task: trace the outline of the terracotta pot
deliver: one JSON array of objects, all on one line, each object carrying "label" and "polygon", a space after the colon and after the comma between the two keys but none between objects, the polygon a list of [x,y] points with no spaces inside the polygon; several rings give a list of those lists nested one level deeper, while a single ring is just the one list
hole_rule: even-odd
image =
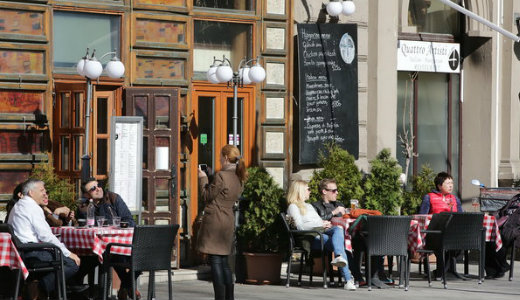
[{"label": "terracotta pot", "polygon": [[280,281],[280,276],[282,260],[282,255],[277,253],[270,254],[264,253],[243,253],[246,263],[246,283],[255,284],[278,284]]}]

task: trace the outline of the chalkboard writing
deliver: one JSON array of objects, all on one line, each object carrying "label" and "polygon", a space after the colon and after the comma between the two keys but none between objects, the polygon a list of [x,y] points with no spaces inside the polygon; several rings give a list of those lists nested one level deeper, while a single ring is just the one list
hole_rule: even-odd
[{"label": "chalkboard writing", "polygon": [[300,24],[296,27],[298,32],[299,86],[299,164],[313,164],[317,162],[318,154],[326,142],[334,141],[357,159],[359,150],[358,115],[358,83],[357,60],[357,24]]}]

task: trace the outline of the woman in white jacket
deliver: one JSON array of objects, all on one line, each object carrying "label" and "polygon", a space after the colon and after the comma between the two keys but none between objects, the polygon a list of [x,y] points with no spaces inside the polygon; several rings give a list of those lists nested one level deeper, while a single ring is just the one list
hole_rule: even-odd
[{"label": "woman in white jacket", "polygon": [[[344,234],[342,229],[336,226],[332,226],[331,222],[326,220],[322,220],[311,204],[305,202],[310,197],[310,190],[306,181],[297,180],[292,183],[288,191],[287,200],[289,205],[287,213],[293,220],[295,225],[298,230],[310,230],[320,228],[323,232],[324,245],[327,250],[334,252],[335,259],[330,263],[338,267],[346,283],[344,287],[347,290],[355,290],[356,288],[348,266],[347,257],[344,246]],[[319,237],[316,237],[311,246],[312,248],[319,249],[320,247]]]}]

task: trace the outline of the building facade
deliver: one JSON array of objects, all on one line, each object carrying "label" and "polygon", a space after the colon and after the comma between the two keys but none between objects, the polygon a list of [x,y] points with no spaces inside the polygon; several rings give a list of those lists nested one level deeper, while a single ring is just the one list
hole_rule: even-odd
[{"label": "building facade", "polygon": [[[335,18],[328,15],[323,1],[307,0],[183,0],[57,1],[28,1],[0,1],[0,173],[0,198],[5,203],[17,183],[26,179],[35,163],[53,163],[57,174],[79,184],[85,138],[89,139],[92,174],[99,180],[107,180],[110,175],[111,120],[112,116],[141,116],[143,120],[143,142],[142,221],[147,224],[178,223],[182,225],[176,256],[181,266],[196,263],[198,257],[192,250],[196,235],[197,217],[202,208],[198,198],[197,169],[200,163],[219,170],[219,149],[232,138],[233,85],[209,83],[205,74],[213,63],[228,59],[235,72],[245,60],[257,58],[266,71],[266,78],[262,83],[240,85],[237,89],[239,146],[248,165],[263,165],[285,189],[292,177],[310,178],[316,165],[300,163],[300,62],[298,58],[298,26],[306,24],[330,24],[333,32],[335,25],[356,24],[356,52],[357,162],[360,169],[369,173],[369,162],[382,148],[388,148],[405,165],[401,144],[406,131],[418,155],[411,160],[409,172],[415,175],[425,163],[436,171],[449,170],[454,176],[463,201],[478,195],[478,189],[469,183],[475,177],[488,186],[507,186],[520,177],[520,113],[519,90],[514,80],[520,72],[518,44],[452,10],[438,0],[354,1],[357,10],[352,16]],[[127,68],[123,79],[111,79],[104,73],[94,83],[88,136],[85,117],[88,97],[86,79],[76,73],[76,64],[88,49],[105,65],[115,53]],[[460,4],[509,31],[517,33],[520,0],[467,0]],[[428,59],[424,45],[434,52],[446,52],[446,62],[459,62],[453,69],[438,69]],[[426,61],[423,66],[410,65],[409,56]],[[454,48],[460,57],[452,57]]]}]

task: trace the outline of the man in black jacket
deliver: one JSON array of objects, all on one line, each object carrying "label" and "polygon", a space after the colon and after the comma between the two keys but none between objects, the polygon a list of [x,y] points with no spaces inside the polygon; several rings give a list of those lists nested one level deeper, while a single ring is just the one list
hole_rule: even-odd
[{"label": "man in black jacket", "polygon": [[320,181],[319,185],[319,189],[321,197],[321,201],[317,201],[311,204],[316,210],[322,219],[330,221],[332,217],[342,217],[345,213],[345,205],[337,200],[338,191],[336,181],[333,179],[327,179],[327,178]]}]

